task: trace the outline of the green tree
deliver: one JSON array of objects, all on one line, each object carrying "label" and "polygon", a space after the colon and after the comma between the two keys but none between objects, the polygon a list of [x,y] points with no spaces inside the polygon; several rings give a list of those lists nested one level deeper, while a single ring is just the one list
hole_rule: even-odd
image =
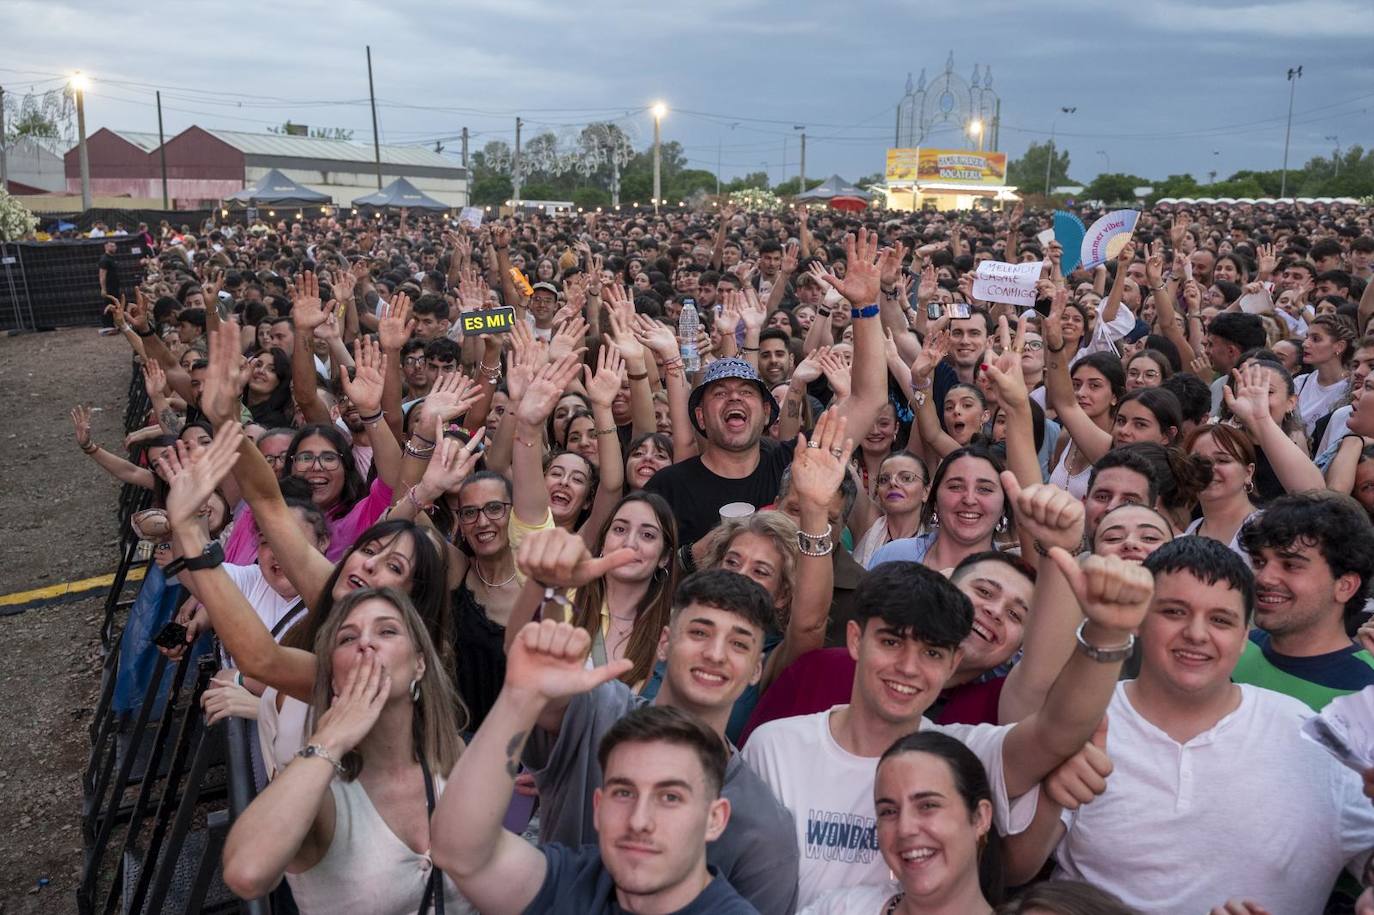
[{"label": "green tree", "polygon": [[[794,196],[801,193],[800,186],[800,180],[797,176],[778,183],[773,189],[776,194],[783,197]],[[807,179],[807,190],[812,189],[824,183],[824,179]]]},{"label": "green tree", "polygon": [[1025,193],[1044,193],[1046,182],[1046,168],[1049,163],[1049,183],[1051,188],[1074,183],[1068,173],[1070,158],[1068,151],[1057,145],[1052,146],[1049,142],[1043,144],[1031,142],[1025,154],[1008,163],[1008,184],[1016,187]]},{"label": "green tree", "polygon": [[723,192],[730,193],[746,189],[767,189],[769,185],[768,173],[764,171],[756,171],[731,180],[723,186]]},{"label": "green tree", "polygon": [[1191,174],[1177,174],[1168,176],[1164,181],[1154,183],[1154,191],[1151,198],[1168,197],[1195,197],[1203,194],[1203,189]]},{"label": "green tree", "polygon": [[1135,187],[1149,186],[1149,180],[1137,176],[1120,173],[1105,173],[1097,176],[1085,189],[1083,196],[1090,199],[1101,200],[1108,204],[1121,203],[1134,203],[1137,199],[1134,192]]}]

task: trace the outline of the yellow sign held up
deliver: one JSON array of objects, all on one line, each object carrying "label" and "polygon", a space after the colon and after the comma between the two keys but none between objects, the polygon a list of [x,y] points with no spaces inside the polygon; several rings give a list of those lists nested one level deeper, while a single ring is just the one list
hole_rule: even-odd
[{"label": "yellow sign held up", "polygon": [[511,331],[515,323],[515,309],[509,306],[503,306],[498,308],[469,312],[462,315],[462,331],[465,336],[477,336],[494,333],[506,333]]}]

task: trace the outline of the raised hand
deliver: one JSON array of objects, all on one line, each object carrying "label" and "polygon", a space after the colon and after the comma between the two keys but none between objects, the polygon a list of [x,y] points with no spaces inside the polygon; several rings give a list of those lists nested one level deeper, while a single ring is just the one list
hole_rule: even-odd
[{"label": "raised hand", "polygon": [[238,460],[238,447],[243,438],[242,426],[235,422],[226,422],[218,428],[210,445],[200,449],[192,457],[189,447],[179,440],[174,449],[166,449],[159,459],[163,477],[167,480],[169,488],[166,504],[166,513],[173,530],[200,523],[201,509]]},{"label": "raised hand", "polygon": [[899,240],[890,251],[890,255],[883,258],[880,265],[880,284],[883,289],[889,289],[897,284],[901,276],[901,268],[909,250]]},{"label": "raised hand", "polygon": [[1125,642],[1128,636],[1135,633],[1147,613],[1154,591],[1153,574],[1138,563],[1129,562],[1118,557],[1090,555],[1080,561],[1060,546],[1049,550],[1050,557],[1065,576],[1086,618],[1097,631],[1093,636],[1109,639],[1112,646]]},{"label": "raised hand", "polygon": [[158,361],[150,358],[144,362],[143,369],[145,390],[151,400],[162,397],[166,389],[166,377],[165,372]]},{"label": "raised hand", "polygon": [[336,759],[353,750],[369,733],[379,718],[390,691],[391,677],[376,654],[368,651],[360,657],[342,685],[336,682],[330,685],[334,695],[329,708],[320,718],[310,743],[322,746]]},{"label": "raised hand", "polygon": [[357,278],[351,270],[345,269],[335,270],[335,275],[331,288],[334,301],[345,303],[352,301],[357,282]]},{"label": "raised hand", "polygon": [[679,355],[678,341],[672,329],[660,322],[645,315],[636,315],[633,325],[633,333],[637,339],[663,361],[671,361]]},{"label": "raised hand", "polygon": [[1025,383],[1020,351],[1014,347],[1010,347],[985,366],[985,373],[993,385],[998,403],[1005,405],[1027,403],[1029,396]]},{"label": "raised hand", "polygon": [[1084,505],[1062,488],[1051,484],[1033,484],[1023,488],[1011,471],[1002,471],[1001,478],[1006,496],[1012,506],[1018,530],[1026,534],[1046,550],[1056,546],[1068,552],[1075,552],[1081,547],[1084,534]]},{"label": "raised hand", "polygon": [[921,272],[917,295],[919,303],[923,305],[934,299],[938,285],[936,270],[932,264],[926,264]]},{"label": "raised hand", "polygon": [[379,344],[368,337],[360,336],[354,343],[355,374],[351,381],[346,371],[340,373],[340,381],[345,393],[362,416],[372,416],[380,410],[387,360]]},{"label": "raised hand", "polygon": [[207,725],[212,725],[228,717],[255,719],[260,705],[260,700],[245,688],[236,684],[230,679],[220,679],[221,676],[229,676],[225,671],[213,679],[202,694],[201,703]]},{"label": "raised hand", "polygon": [[413,333],[416,322],[411,317],[411,305],[408,295],[398,291],[384,307],[379,317],[378,336],[382,349],[388,352],[398,352],[410,338]]},{"label": "raised hand", "polygon": [[728,291],[723,298],[721,312],[715,317],[715,331],[723,337],[735,334],[742,317],[741,311],[742,295],[739,291]]},{"label": "raised hand", "polygon": [[511,348],[507,373],[507,383],[510,399],[514,402],[520,401],[528,385],[535,375],[547,362],[547,344],[534,338],[529,326],[523,322],[517,321],[510,336]]},{"label": "raised hand", "polygon": [[1258,246],[1257,257],[1258,273],[1262,276],[1270,276],[1277,267],[1278,259],[1274,244],[1262,244]]},{"label": "raised hand", "polygon": [[1068,291],[1066,287],[1057,286],[1052,294],[1050,312],[1042,323],[1042,330],[1043,338],[1046,349],[1053,351],[1061,350],[1065,345],[1063,322],[1063,317],[1068,301]]},{"label": "raised hand", "polygon": [[541,426],[553,412],[559,399],[573,379],[577,377],[580,367],[580,358],[584,350],[579,350],[540,368],[532,377],[516,407],[516,418],[533,426]]},{"label": "raised hand", "polygon": [[548,357],[552,360],[558,360],[568,353],[584,344],[588,328],[587,322],[578,313],[566,317],[560,325],[555,315],[555,322],[557,329],[549,342]]},{"label": "raised hand", "polygon": [[840,355],[833,350],[828,350],[826,354],[819,359],[820,368],[835,395],[837,402],[842,401],[850,395],[852,388],[852,375],[850,367]]},{"label": "raised hand", "polygon": [[831,346],[821,346],[810,353],[794,368],[792,379],[807,384],[815,381],[823,375],[822,361],[831,353]]},{"label": "raised hand", "polygon": [[878,252],[878,234],[860,227],[857,238],[851,235],[846,236],[844,246],[846,257],[846,275],[842,280],[829,274],[822,274],[819,279],[838,292],[856,308],[862,308],[877,303],[880,286],[880,260]]},{"label": "raised hand", "polygon": [[791,242],[784,246],[783,257],[781,263],[780,270],[783,274],[790,275],[796,271],[799,258],[800,246],[800,242]]},{"label": "raised hand", "polygon": [[1232,369],[1232,376],[1235,381],[1235,391],[1229,386],[1223,386],[1223,398],[1226,406],[1236,418],[1248,428],[1263,422],[1265,418],[1270,418],[1268,377],[1263,367],[1258,364],[1252,364],[1243,371],[1239,369]]},{"label": "raised hand", "polygon": [[1133,262],[1136,250],[1136,242],[1132,239],[1125,242],[1119,251],[1116,260],[1117,260],[1118,268],[1123,270]]},{"label": "raised hand", "polygon": [[432,432],[436,444],[434,453],[417,488],[416,494],[421,502],[432,503],[447,493],[456,491],[458,487],[473,471],[478,460],[481,456],[480,445],[485,435],[485,428],[479,428],[464,445],[457,437],[446,435],[448,421],[436,416]]},{"label": "raised hand", "polygon": [[307,271],[297,277],[294,288],[295,292],[292,305],[292,322],[296,330],[303,332],[313,331],[327,320],[330,312],[325,309],[320,296],[318,280],[313,272]]},{"label": "raised hand", "polygon": [[1145,261],[1147,281],[1151,287],[1159,286],[1163,281],[1163,267],[1164,259],[1162,253],[1152,253]]},{"label": "raised hand", "polygon": [[221,321],[218,329],[208,331],[208,366],[198,406],[215,425],[236,420],[240,417],[242,392],[251,375],[252,368],[241,352],[239,327],[233,319]]},{"label": "raised hand", "polygon": [[1106,752],[1106,742],[1108,731],[1108,720],[1105,715],[1087,744],[1077,753],[1063,763],[1045,778],[1043,788],[1050,799],[1065,810],[1075,810],[1092,801],[1106,791],[1107,781],[1114,767]]},{"label": "raised hand", "polygon": [[636,555],[632,549],[623,547],[601,557],[593,558],[584,540],[575,533],[558,527],[532,532],[522,542],[516,556],[517,566],[524,575],[545,586],[564,588],[580,587],[633,560]]},{"label": "raised hand", "polygon": [[84,450],[91,446],[91,435],[90,412],[89,408],[83,405],[77,405],[69,412],[74,429],[77,445]]},{"label": "raised hand", "polygon": [[1214,379],[1216,374],[1209,357],[1205,353],[1195,357],[1189,362],[1189,370],[1201,380],[1209,383]]},{"label": "raised hand", "polygon": [[825,505],[839,489],[847,469],[847,463],[854,446],[853,439],[845,436],[848,419],[833,410],[827,410],[817,421],[810,440],[803,434],[799,434],[791,467],[791,479],[793,487],[803,502]]},{"label": "raised hand", "polygon": [[481,397],[480,385],[460,372],[455,371],[441,374],[436,380],[430,391],[416,408],[423,409],[426,423],[433,419],[446,425],[458,417],[464,415]]},{"label": "raised hand", "polygon": [[[630,658],[621,658],[596,668],[587,668],[586,660],[591,644],[590,634],[583,628],[547,619],[540,622],[530,622],[517,633],[507,650],[504,689],[516,691],[547,702],[585,693],[626,673],[634,665]],[[528,538],[521,546],[528,545]]]},{"label": "raised hand", "polygon": [[635,336],[633,329],[635,315],[631,304],[629,311],[619,308],[614,308],[609,311],[608,316],[610,327],[609,334],[611,342],[618,349],[626,364],[627,370],[638,374],[643,371],[645,359],[644,347]]},{"label": "raised hand", "polygon": [[581,367],[585,377],[584,384],[589,398],[593,404],[609,408],[620,389],[626,374],[625,363],[617,347],[602,346],[598,358],[598,363],[595,374],[590,366]]},{"label": "raised hand", "polygon": [[750,284],[742,288],[741,317],[747,332],[760,331],[766,319],[766,307],[759,299],[757,291]]},{"label": "raised hand", "polygon": [[928,334],[921,351],[911,366],[911,375],[913,384],[918,387],[923,387],[934,371],[936,366],[947,356],[950,348],[950,338],[948,332],[942,330]]},{"label": "raised hand", "polygon": [[1199,285],[1196,280],[1188,279],[1184,284],[1182,292],[1183,297],[1187,311],[1191,314],[1197,311],[1201,306],[1202,293]]}]

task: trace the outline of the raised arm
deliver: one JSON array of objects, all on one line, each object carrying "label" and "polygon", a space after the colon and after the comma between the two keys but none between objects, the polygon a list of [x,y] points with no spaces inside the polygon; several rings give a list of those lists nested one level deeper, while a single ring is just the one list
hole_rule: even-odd
[{"label": "raised arm", "polygon": [[651,350],[662,364],[668,398],[674,461],[679,462],[698,454],[695,431],[690,421],[689,408],[690,389],[685,375],[678,342],[671,328],[647,316],[639,315],[635,317],[634,330],[636,337]]},{"label": "raised arm", "polygon": [[[192,591],[205,607],[214,631],[243,673],[303,701],[310,701],[317,667],[313,654],[279,646],[263,622],[221,566],[200,570],[183,570]],[[210,539],[198,511],[241,455],[238,450],[243,439],[241,427],[231,421],[220,426],[211,444],[192,457],[183,443],[162,458],[169,482],[167,513],[177,549],[183,557],[199,557]]]},{"label": "raised arm", "polygon": [[[828,411],[818,420],[810,443],[804,434],[797,437],[791,471],[791,485],[798,494],[801,514],[799,531],[810,538],[830,539],[832,533],[827,508],[847,472],[847,457],[853,450],[853,439],[845,437],[847,420],[833,411]],[[829,549],[813,550],[801,549],[795,585],[791,597],[791,610],[782,643],[771,652],[765,662],[759,689],[764,690],[796,659],[807,652],[823,647],[829,610],[833,595],[834,567],[832,557],[833,541]]]},{"label": "raised arm", "polygon": [[1006,460],[1008,469],[1015,475],[1023,487],[1042,482],[1041,468],[1034,440],[1033,423],[1029,394],[1025,384],[1019,348],[1009,347],[986,367],[986,374],[996,391],[999,403],[1007,418],[1006,431]]},{"label": "raised arm", "polygon": [[328,424],[332,422],[329,411],[318,394],[313,352],[310,343],[316,329],[324,324],[328,316],[320,297],[318,280],[312,272],[307,271],[297,278],[292,306],[292,322],[297,337],[291,356],[291,388],[294,401],[309,424]]},{"label": "raised arm", "polygon": [[1099,321],[1099,326],[1110,325],[1116,318],[1122,303],[1122,299],[1128,266],[1133,262],[1135,250],[1135,241],[1127,241],[1118,253],[1116,260],[1116,269],[1110,292],[1103,306]]},{"label": "raised arm", "polygon": [[[634,333],[635,317],[633,301],[621,301],[609,306],[609,319],[611,334],[610,342],[618,352],[625,372],[629,382],[632,434],[638,435],[654,431],[656,427],[653,406],[653,400],[646,349]],[[598,421],[598,428],[614,428],[614,421],[603,427]]]},{"label": "raised arm", "polygon": [[1022,486],[1011,472],[1003,471],[1002,480],[1022,538],[1030,541],[1030,551],[1023,549],[1024,558],[1036,557],[1036,586],[1023,638],[1022,656],[1009,673],[1000,698],[998,724],[1011,724],[1022,720],[1039,709],[1075,647],[1074,631],[1082,619],[1082,613],[1061,569],[1047,557],[1048,551],[1055,546],[1073,554],[1081,548],[1084,528],[1084,505],[1059,486],[1045,484]]},{"label": "raised arm", "polygon": [[591,638],[585,630],[566,623],[547,621],[523,626],[508,652],[504,685],[488,717],[449,774],[447,783],[456,787],[441,796],[431,823],[431,845],[435,865],[451,876],[467,900],[487,915],[516,915],[526,910],[541,890],[547,871],[546,857],[536,847],[501,827],[525,744],[548,704],[584,693],[627,672],[632,663],[625,658],[591,670],[585,666]]},{"label": "raised arm", "polygon": [[[333,570],[333,565],[304,534],[285,504],[274,472],[253,443],[245,438],[238,443],[239,459],[233,466],[234,477],[252,510],[256,525],[268,538],[284,572],[308,607],[317,603]],[[234,321],[226,321],[209,339],[209,365],[201,398],[202,410],[213,424],[237,423],[239,397],[250,370],[237,348],[238,328]]]},{"label": "raised arm", "polygon": [[394,438],[399,440],[404,430],[402,399],[401,350],[414,332],[415,322],[410,316],[411,308],[408,296],[403,293],[397,293],[390,302],[385,305],[378,320],[378,342],[385,358],[384,365],[385,370],[381,406]]},{"label": "raised arm", "polygon": [[121,482],[126,483],[150,490],[154,488],[155,479],[153,471],[136,465],[105,450],[91,441],[90,410],[81,404],[72,409],[70,414],[75,432],[76,441],[80,449],[110,475]]},{"label": "raised arm", "polygon": [[727,205],[721,209],[719,220],[711,254],[710,263],[712,270],[721,271],[724,245],[730,222],[735,214],[735,207]]},{"label": "raised arm", "polygon": [[[1074,651],[1055,680],[1041,708],[1013,726],[1002,746],[1007,797],[1017,797],[1035,788],[1050,772],[1082,749],[1100,723],[1117,684],[1122,662],[1099,661],[1080,650]],[[1089,556],[1080,563],[1069,553],[1057,547],[1050,550],[1050,557],[1068,580],[1087,621],[1082,633],[1085,643],[1100,649],[1116,648],[1132,640],[1147,611],[1154,591],[1152,574],[1142,566],[1116,557]]]},{"label": "raised arm", "polygon": [[881,322],[878,318],[880,287],[880,274],[884,260],[892,260],[897,254],[891,248],[879,255],[877,234],[861,228],[857,238],[847,237],[845,244],[847,267],[845,279],[840,280],[829,274],[823,274],[823,281],[842,294],[854,310],[853,329],[853,396],[840,409],[848,419],[850,429],[869,430],[887,398],[887,375]]},{"label": "raised arm", "polygon": [[1067,288],[1057,287],[1054,291],[1050,313],[1042,324],[1045,347],[1045,382],[1048,401],[1073,442],[1089,461],[1096,461],[1110,449],[1112,444],[1111,434],[1097,426],[1078,403],[1072,385],[1069,369],[1072,354],[1067,349],[1063,334],[1062,318],[1067,302]]},{"label": "raised arm", "polygon": [[402,457],[401,449],[389,423],[385,422],[382,404],[385,385],[384,377],[387,370],[387,359],[378,343],[366,337],[360,337],[354,343],[356,372],[351,381],[346,373],[340,379],[345,393],[356,407],[361,420],[368,429],[378,479],[393,490],[400,485]]},{"label": "raised arm", "polygon": [[514,514],[522,522],[529,525],[541,524],[548,513],[548,492],[543,479],[543,441],[546,424],[564,390],[580,372],[580,350],[541,367],[535,374],[519,402],[514,405],[515,445],[512,461],[512,479],[514,494]]},{"label": "raised arm", "polygon": [[[612,404],[626,373],[626,365],[617,346],[603,346],[600,350],[596,372],[584,365],[581,369],[585,377],[585,387],[592,405],[594,432],[597,444],[600,481],[591,511],[579,532],[589,546],[593,545],[603,523],[607,520],[622,496],[624,485],[624,463],[618,430],[614,420]],[[625,329],[624,333],[631,341],[634,337]],[[643,350],[637,340],[633,344]],[[642,368],[644,358],[641,354],[640,363]]]},{"label": "raised arm", "polygon": [[947,332],[942,331],[929,334],[922,349],[910,367],[912,402],[915,408],[917,432],[921,441],[939,459],[957,449],[960,445],[944,431],[940,423],[936,405],[933,400],[933,374],[936,367],[949,351],[949,340]]},{"label": "raised arm", "polygon": [[1223,397],[1226,406],[1245,428],[1257,446],[1264,452],[1280,482],[1289,493],[1325,488],[1326,483],[1321,473],[1305,451],[1289,438],[1271,416],[1268,403],[1268,378],[1262,365],[1252,364],[1242,372],[1238,370],[1231,371],[1236,383],[1236,391],[1228,385],[1223,387]]},{"label": "raised arm", "polygon": [[1347,495],[1353,495],[1359,461],[1366,443],[1365,439],[1359,435],[1347,434],[1340,442],[1335,455],[1329,464],[1326,473],[1326,488]]},{"label": "raised arm", "polygon": [[[1187,365],[1194,357],[1194,351],[1183,329],[1179,327],[1177,319],[1177,304],[1173,290],[1163,276],[1163,254],[1155,253],[1146,259],[1146,267],[1147,281],[1153,291],[1159,332],[1167,339],[1171,341],[1179,351],[1182,364]],[[1187,314],[1185,320],[1189,319],[1192,314]]]}]

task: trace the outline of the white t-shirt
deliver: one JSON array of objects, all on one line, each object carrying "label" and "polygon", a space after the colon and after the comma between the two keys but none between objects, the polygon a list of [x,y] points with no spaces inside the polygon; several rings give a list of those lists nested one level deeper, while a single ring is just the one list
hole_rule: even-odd
[{"label": "white t-shirt", "polygon": [[1306,427],[1307,435],[1311,435],[1319,419],[1336,408],[1349,390],[1349,378],[1342,378],[1332,385],[1323,387],[1318,382],[1316,372],[1310,372],[1295,379],[1295,387],[1298,394],[1297,409]]},{"label": "white t-shirt", "polygon": [[[793,816],[800,855],[798,907],[805,907],[831,890],[865,884],[880,884],[890,880],[890,872],[878,849],[873,795],[877,758],[855,756],[840,746],[831,732],[829,716],[843,705],[825,712],[776,720],[758,727],[741,753]],[[994,798],[994,820],[1000,834],[1011,835],[1024,831],[1033,820],[1039,791],[1031,791],[1012,802],[1007,799],[1001,746],[1012,726],[978,725],[939,725],[922,718],[919,730],[936,731],[961,740],[984,763]]]},{"label": "white t-shirt", "polygon": [[1128,905],[1147,913],[1201,913],[1229,899],[1244,898],[1283,915],[1319,915],[1343,865],[1350,864],[1357,875],[1374,842],[1374,808],[1362,793],[1360,778],[1299,732],[1301,722],[1312,713],[1302,702],[1276,692],[1244,684],[1239,708],[1182,746],[1136,711],[1120,683],[1109,706],[1108,753],[1115,766],[1104,793],[1093,802],[1062,816],[1068,831],[1056,850],[1057,877],[1088,882],[1116,894]]},{"label": "white t-shirt", "polygon": [[224,563],[222,567],[233,582],[256,612],[266,627],[271,630],[300,599],[296,596],[284,597],[276,592],[266,581],[258,565],[239,565]]},{"label": "white t-shirt", "polygon": [[844,888],[829,892],[801,910],[797,915],[881,915],[892,897],[902,891],[901,885],[895,881],[888,881],[883,884]]}]

